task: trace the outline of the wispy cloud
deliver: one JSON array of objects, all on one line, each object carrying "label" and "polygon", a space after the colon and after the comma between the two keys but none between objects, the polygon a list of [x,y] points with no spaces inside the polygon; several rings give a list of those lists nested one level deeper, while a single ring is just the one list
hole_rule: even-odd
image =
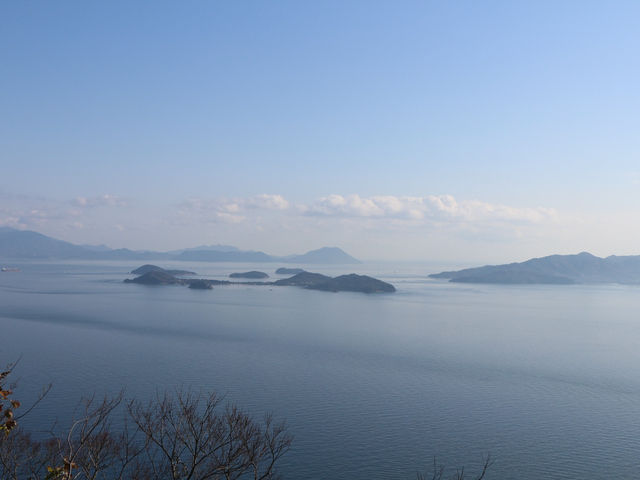
[{"label": "wispy cloud", "polygon": [[37,229],[49,225],[79,229],[85,227],[81,217],[91,215],[88,211],[101,207],[113,209],[128,206],[127,202],[119,197],[107,194],[93,197],[78,197],[68,200],[61,200],[34,196],[16,195],[1,193],[0,198],[0,226],[8,226],[20,229]]},{"label": "wispy cloud", "polygon": [[291,204],[282,196],[275,194],[262,194],[247,198],[247,199],[240,203],[247,208],[253,208],[271,210],[287,210]]},{"label": "wispy cloud", "polygon": [[196,198],[191,198],[179,203],[171,214],[171,223],[175,223],[181,225],[188,225],[194,222],[198,222],[215,223],[219,222],[226,223],[239,223],[244,221],[246,218],[238,213],[241,209],[240,205],[234,202]]},{"label": "wispy cloud", "polygon": [[[355,250],[367,250],[370,257],[379,256],[378,250],[393,251],[400,256],[422,251],[429,252],[437,245],[446,250],[454,243],[465,250],[477,245],[510,245],[538,239],[557,239],[560,231],[572,218],[548,207],[507,205],[472,199],[459,199],[450,195],[401,196],[387,195],[332,194],[304,202],[295,202],[279,194],[262,194],[243,197],[223,198],[194,197],[172,205],[154,205],[150,207],[130,202],[114,195],[84,196],[65,200],[3,195],[0,191],[0,225],[23,229],[31,229],[80,243],[107,243],[129,246],[136,240],[139,248],[177,248],[198,238],[201,243],[224,242],[241,245],[245,248],[271,249],[283,253],[297,248],[339,243]],[[372,240],[365,247],[361,241],[363,235]]]},{"label": "wispy cloud", "polygon": [[315,215],[331,217],[354,217],[392,219],[405,219],[421,223],[450,221],[455,222],[474,222],[493,221],[535,223],[557,219],[556,209],[539,207],[529,208],[520,208],[474,200],[466,201],[459,201],[450,195],[430,195],[421,197],[399,196],[382,196],[362,197],[356,194],[345,196],[334,194],[319,199],[311,204],[301,206],[300,211],[306,215]]},{"label": "wispy cloud", "polygon": [[290,204],[283,196],[275,194],[262,194],[244,198],[219,198],[213,199],[191,198],[177,205],[176,215],[182,222],[186,221],[195,220],[211,222],[234,223],[241,223],[248,219],[248,214],[254,214],[259,211],[284,211],[290,209]]},{"label": "wispy cloud", "polygon": [[332,194],[304,203],[293,202],[278,194],[264,194],[248,197],[224,198],[192,198],[181,203],[173,208],[167,220],[170,225],[186,228],[195,224],[216,224],[220,227],[225,224],[246,235],[254,232],[257,236],[266,231],[290,232],[294,236],[313,237],[320,233],[349,231],[351,236],[359,232],[376,232],[380,235],[437,233],[455,238],[491,238],[497,241],[511,241],[526,235],[532,237],[548,230],[558,223],[559,214],[554,208],[540,207],[520,207],[475,200],[459,200],[450,195],[400,196],[387,195],[369,196]]},{"label": "wispy cloud", "polygon": [[[407,227],[445,227],[449,225],[479,229],[497,225],[518,227],[558,221],[558,213],[554,208],[540,207],[519,207],[474,200],[459,200],[450,195],[400,196],[384,195],[370,196],[331,194],[306,203],[294,203],[279,194],[261,194],[247,197],[223,198],[190,198],[169,209],[173,224],[189,225],[195,222],[236,224],[264,223],[271,220],[288,221],[299,226],[313,222],[313,217],[329,222],[333,220],[349,220],[352,227],[360,222],[369,229],[379,221],[382,229],[401,224]],[[77,197],[66,202],[33,197],[21,198],[4,196],[0,205],[0,225],[11,226],[18,228],[35,228],[49,222],[67,223],[77,228],[96,215],[94,210],[101,209],[117,219],[119,210],[131,206],[129,202],[115,195],[106,194],[92,197]]]},{"label": "wispy cloud", "polygon": [[73,206],[83,208],[112,207],[127,207],[129,203],[122,198],[114,195],[105,194],[100,196],[88,197],[77,197],[70,202]]},{"label": "wispy cloud", "polygon": [[72,213],[58,209],[55,205],[48,203],[40,203],[34,202],[30,205],[6,205],[0,206],[0,226],[6,226],[19,229],[37,228],[51,221],[63,222],[72,218]]}]

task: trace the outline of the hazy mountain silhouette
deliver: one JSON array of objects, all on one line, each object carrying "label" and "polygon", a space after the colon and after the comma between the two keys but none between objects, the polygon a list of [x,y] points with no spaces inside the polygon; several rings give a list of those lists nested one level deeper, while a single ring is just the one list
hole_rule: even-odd
[{"label": "hazy mountain silhouette", "polygon": [[214,245],[204,245],[188,248],[170,251],[166,253],[178,255],[184,252],[199,251],[207,251],[230,252],[236,252],[240,250],[237,247],[229,245],[218,244]]},{"label": "hazy mountain silhouette", "polygon": [[118,260],[172,260],[218,262],[243,262],[258,263],[269,262],[335,264],[361,263],[337,247],[327,247],[311,251],[305,254],[282,257],[273,256],[259,251],[242,251],[235,247],[227,245],[220,245],[202,246],[169,252],[137,251],[126,249],[110,249],[104,246],[82,246],[49,237],[33,231],[19,230],[7,227],[0,227],[0,258],[61,259]]},{"label": "hazy mountain silhouette", "polygon": [[0,256],[8,258],[79,258],[85,255],[92,255],[98,252],[88,250],[88,249],[63,241],[51,238],[36,232],[18,230],[7,227],[0,227]]},{"label": "hazy mountain silhouette", "polygon": [[612,256],[601,258],[586,252],[573,255],[553,255],[545,257],[531,259],[524,262],[499,265],[489,265],[480,267],[429,275],[432,278],[447,279],[452,282],[471,283],[528,284],[570,284],[603,283],[640,284],[640,256]]},{"label": "hazy mountain silhouette", "polygon": [[283,262],[287,263],[314,264],[358,264],[362,262],[349,255],[339,248],[337,247],[324,247],[319,249],[310,251],[301,255],[295,255],[281,258]]}]

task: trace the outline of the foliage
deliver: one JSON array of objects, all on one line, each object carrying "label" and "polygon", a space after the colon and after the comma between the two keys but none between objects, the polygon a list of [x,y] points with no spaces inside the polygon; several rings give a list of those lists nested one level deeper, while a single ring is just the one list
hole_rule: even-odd
[{"label": "foliage", "polygon": [[5,371],[0,372],[0,434],[8,435],[10,431],[17,427],[17,418],[14,411],[21,406],[20,402],[12,397],[13,393],[13,385],[6,385],[7,380],[12,371],[14,365],[10,364]]},{"label": "foliage", "polygon": [[100,400],[93,398],[84,401],[81,417],[74,421],[65,435],[49,434],[47,439],[37,440],[14,424],[10,435],[3,435],[0,441],[0,478],[8,480],[40,479],[53,480],[166,480],[205,480],[210,479],[239,480],[243,479],[268,480],[277,478],[276,466],[279,459],[289,450],[292,440],[283,423],[275,423],[269,415],[261,423],[233,405],[223,405],[221,399],[214,394],[206,396],[189,391],[179,390],[172,394],[163,394],[146,404],[136,400],[124,401],[122,394]]},{"label": "foliage", "polygon": [[[13,398],[13,387],[5,386],[12,369],[11,365],[0,376],[0,476],[2,480],[271,480],[278,478],[276,467],[279,460],[289,450],[292,440],[283,423],[276,423],[269,414],[260,423],[234,405],[223,405],[217,394],[203,395],[186,389],[159,395],[147,403],[136,400],[125,401],[123,394],[98,400],[94,397],[82,401],[82,412],[63,435],[51,432],[43,439],[35,439],[19,425],[14,412],[21,404]],[[431,473],[417,473],[417,480],[471,480],[462,467],[450,477],[445,477],[445,468],[434,460]],[[487,456],[479,473],[472,480],[483,480],[493,461]],[[39,397],[36,404],[46,395],[50,386]]]}]

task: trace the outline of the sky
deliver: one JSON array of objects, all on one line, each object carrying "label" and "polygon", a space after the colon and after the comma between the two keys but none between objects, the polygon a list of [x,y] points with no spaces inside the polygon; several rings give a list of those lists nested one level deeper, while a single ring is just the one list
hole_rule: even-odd
[{"label": "sky", "polygon": [[168,250],[217,243],[282,255],[335,245],[364,260],[459,260],[479,263],[513,261],[556,253],[640,254],[640,28],[640,2],[632,1],[298,1],[36,1],[0,2],[0,225],[32,230],[79,244],[104,244],[116,248]]}]

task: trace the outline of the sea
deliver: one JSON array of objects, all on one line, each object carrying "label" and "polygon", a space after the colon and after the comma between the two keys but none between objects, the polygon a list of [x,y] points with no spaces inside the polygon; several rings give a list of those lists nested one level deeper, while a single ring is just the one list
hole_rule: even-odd
[{"label": "sea", "polygon": [[[300,267],[329,275],[360,272],[396,285],[396,294],[331,293],[292,287],[232,285],[201,291],[179,286],[148,286],[122,283],[137,262],[29,262],[5,263],[21,271],[0,273],[0,365],[15,361],[16,396],[27,406],[48,383],[53,385],[48,395],[22,422],[36,433],[53,424],[64,425],[74,414],[82,397],[125,392],[126,398],[150,399],[159,392],[184,388],[217,393],[259,418],[269,412],[286,423],[294,439],[291,451],[281,460],[280,471],[284,479],[413,479],[436,461],[452,472],[464,466],[469,476],[478,472],[487,454],[495,460],[486,479],[640,479],[640,286],[604,285],[469,285],[430,279],[428,275],[452,266],[433,263],[372,264]],[[171,262],[160,266],[196,271],[198,278],[227,279],[231,272],[262,270],[275,279],[276,264],[191,263]]]}]

